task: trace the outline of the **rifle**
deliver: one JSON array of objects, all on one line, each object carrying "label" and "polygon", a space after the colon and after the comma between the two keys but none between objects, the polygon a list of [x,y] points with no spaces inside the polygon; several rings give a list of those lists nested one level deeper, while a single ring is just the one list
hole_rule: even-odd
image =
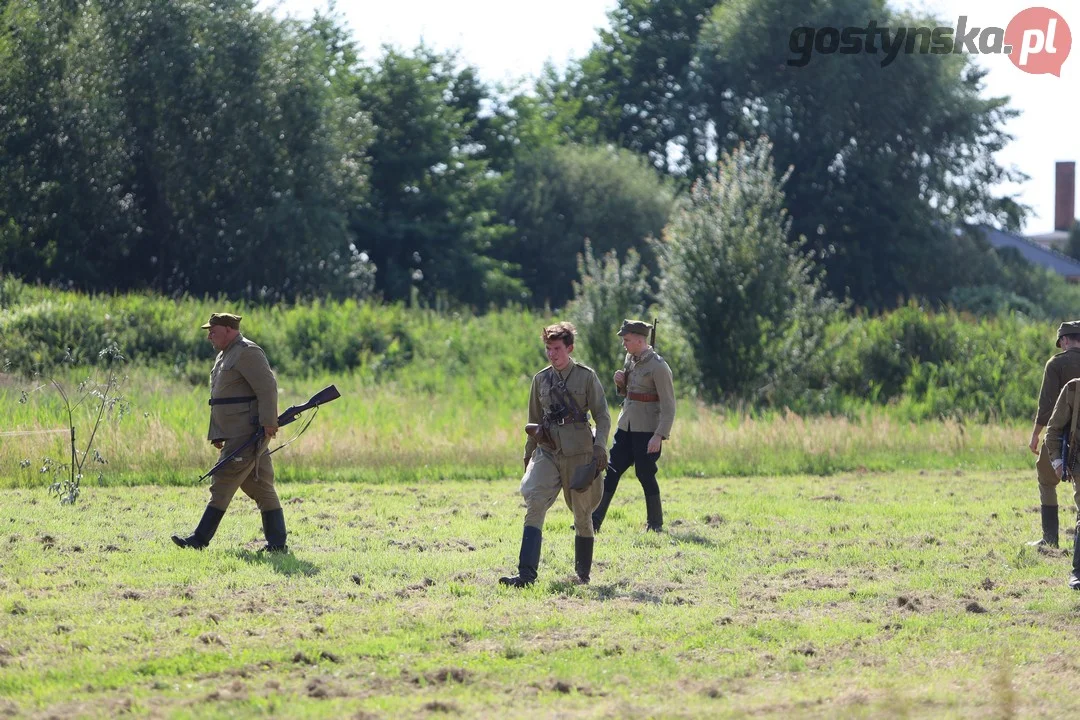
[{"label": "rifle", "polygon": [[654,318],[654,322],[650,331],[649,341],[649,345],[655,349],[655,341],[656,329],[658,322],[658,318]]},{"label": "rifle", "polygon": [[1067,433],[1063,433],[1062,442],[1062,480],[1073,480],[1071,468],[1076,461],[1076,450],[1075,443],[1070,442],[1073,438],[1077,426],[1078,414],[1080,414],[1080,395],[1074,395],[1072,409],[1071,422]]},{"label": "rifle", "polygon": [[[307,401],[299,405],[290,406],[277,417],[279,427],[292,423],[305,411],[319,406],[341,397],[339,392],[334,385],[330,385],[317,393]],[[259,427],[257,431],[246,441],[227,456],[221,459],[209,470],[198,479],[201,481],[214,474],[246,448],[259,441],[266,435],[263,427]]]}]

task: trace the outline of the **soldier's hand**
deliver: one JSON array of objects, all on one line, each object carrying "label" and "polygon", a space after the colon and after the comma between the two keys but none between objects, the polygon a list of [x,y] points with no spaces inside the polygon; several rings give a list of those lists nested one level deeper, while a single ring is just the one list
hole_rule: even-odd
[{"label": "soldier's hand", "polygon": [[1038,454],[1039,450],[1039,435],[1037,431],[1033,431],[1029,444],[1029,448],[1033,454]]},{"label": "soldier's hand", "polygon": [[650,439],[647,446],[647,454],[653,454],[661,452],[662,442],[662,437],[658,435],[653,435]]},{"label": "soldier's hand", "polygon": [[276,434],[278,430],[278,426],[263,426],[264,432],[267,438],[273,438]]},{"label": "soldier's hand", "polygon": [[625,381],[625,370],[617,370],[614,374],[613,378],[616,385],[620,386],[624,385]]},{"label": "soldier's hand", "polygon": [[1054,471],[1058,479],[1060,480],[1064,479],[1064,466],[1061,464],[1059,464],[1054,467]]},{"label": "soldier's hand", "polygon": [[220,449],[224,446],[225,442],[224,440],[215,440],[211,442],[213,443],[212,444],[216,449]]},{"label": "soldier's hand", "polygon": [[597,461],[598,472],[602,473],[608,468],[608,456],[605,448],[599,445],[593,445],[593,456]]}]

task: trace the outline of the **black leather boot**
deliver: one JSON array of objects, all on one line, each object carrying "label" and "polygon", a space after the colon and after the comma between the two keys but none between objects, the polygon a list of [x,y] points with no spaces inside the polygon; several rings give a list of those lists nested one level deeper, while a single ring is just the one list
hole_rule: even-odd
[{"label": "black leather boot", "polygon": [[288,553],[288,547],[286,543],[287,533],[282,508],[262,513],[262,522],[267,545],[260,551],[274,553]]},{"label": "black leather boot", "polygon": [[521,588],[528,587],[536,581],[541,551],[542,539],[542,531],[538,528],[530,526],[524,526],[518,568],[520,573],[516,576],[499,578],[500,584]]},{"label": "black leather boot", "polygon": [[1054,548],[1059,548],[1059,523],[1058,506],[1041,505],[1042,538],[1038,540],[1026,543],[1031,546],[1046,546]]},{"label": "black leather boot", "polygon": [[608,508],[613,498],[614,493],[604,492],[600,503],[597,508],[593,511],[592,516],[593,529],[594,533],[599,532],[601,525],[605,519]]},{"label": "black leather boot", "polygon": [[663,516],[661,498],[659,494],[652,496],[646,496],[645,498],[647,513],[647,531],[661,532],[663,525]]},{"label": "black leather boot", "polygon": [[177,545],[183,548],[202,549],[206,547],[215,535],[225,511],[212,507],[208,505],[197,527],[191,536],[185,537],[174,535],[170,538]]},{"label": "black leather boot", "polygon": [[593,557],[594,545],[594,537],[589,537],[575,536],[575,570],[578,577],[582,584],[588,584],[590,581],[590,576]]}]

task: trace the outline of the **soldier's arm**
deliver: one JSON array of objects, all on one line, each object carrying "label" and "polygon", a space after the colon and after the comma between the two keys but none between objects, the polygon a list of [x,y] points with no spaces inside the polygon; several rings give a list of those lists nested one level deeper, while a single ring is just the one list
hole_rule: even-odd
[{"label": "soldier's arm", "polygon": [[1075,387],[1075,383],[1070,382],[1064,386],[1058,397],[1048,421],[1045,442],[1050,458],[1055,461],[1060,462],[1063,437],[1071,421],[1072,415],[1072,405],[1075,393],[1069,390]]},{"label": "soldier's arm", "polygon": [[586,391],[586,398],[588,409],[592,414],[596,429],[594,444],[606,449],[611,426],[611,420],[603,388],[598,377],[594,372]]},{"label": "soldier's arm", "polygon": [[621,396],[625,396],[627,391],[626,389],[627,381],[627,368],[629,368],[631,360],[631,356],[628,352],[624,358],[623,366],[614,373],[613,379],[615,383],[616,391],[617,395]]},{"label": "soldier's arm", "polygon": [[1063,384],[1054,365],[1054,359],[1050,359],[1045,366],[1040,390],[1037,410],[1034,420],[1035,426],[1046,426],[1060,394]]},{"label": "soldier's arm", "polygon": [[676,405],[672,374],[670,368],[666,362],[660,362],[657,370],[652,373],[660,405],[660,418],[655,434],[666,440],[670,435],[675,415]]},{"label": "soldier's arm", "polygon": [[[539,391],[539,375],[535,375],[531,383],[528,410],[528,423],[540,423],[543,417],[543,409],[540,402]],[[530,459],[538,444],[534,437],[527,436],[524,455],[524,459],[526,462]]]},{"label": "soldier's arm", "polygon": [[241,352],[236,364],[236,368],[252,388],[258,400],[259,410],[259,424],[264,427],[271,427],[276,428],[278,424],[277,395],[277,383],[263,350],[257,347],[247,347]]}]

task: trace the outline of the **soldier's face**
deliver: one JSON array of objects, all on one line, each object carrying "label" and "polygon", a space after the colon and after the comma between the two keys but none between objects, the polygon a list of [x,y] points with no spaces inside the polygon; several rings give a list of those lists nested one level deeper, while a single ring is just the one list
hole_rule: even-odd
[{"label": "soldier's face", "polygon": [[236,332],[233,328],[217,325],[212,325],[208,330],[208,339],[215,349],[220,352],[225,349],[234,338]]},{"label": "soldier's face", "polygon": [[622,337],[623,345],[627,352],[633,355],[638,355],[644,350],[647,345],[647,340],[644,336],[629,332],[626,332]]},{"label": "soldier's face", "polygon": [[546,354],[549,361],[556,370],[562,370],[567,366],[573,346],[567,346],[563,340],[560,339],[546,344]]}]

